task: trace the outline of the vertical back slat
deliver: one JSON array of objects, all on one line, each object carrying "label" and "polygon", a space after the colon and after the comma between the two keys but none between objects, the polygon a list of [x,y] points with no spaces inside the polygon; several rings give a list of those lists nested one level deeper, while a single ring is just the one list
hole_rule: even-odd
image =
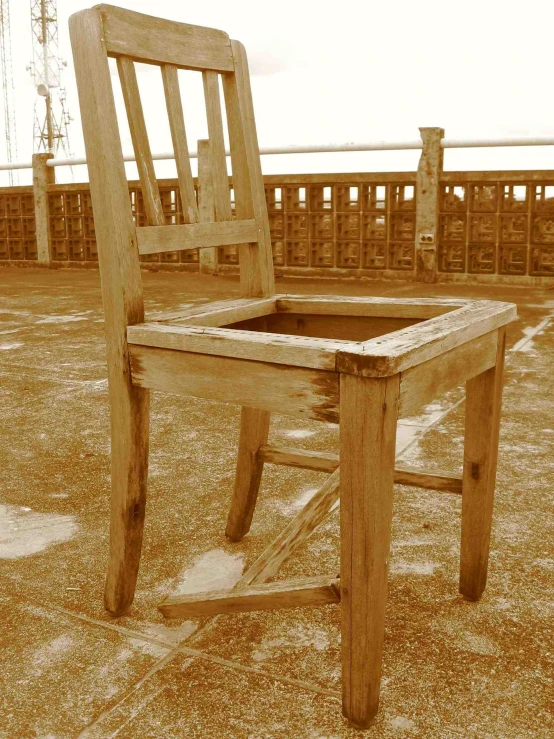
[{"label": "vertical back slat", "polygon": [[[214,217],[213,172],[210,144],[209,140],[198,140],[198,200],[199,222],[214,222]],[[207,247],[199,250],[199,264],[200,272],[204,273],[213,274],[217,271],[218,247]]]},{"label": "vertical back slat", "polygon": [[231,42],[235,64],[235,73],[223,75],[223,84],[229,132],[233,180],[237,218],[242,219],[255,218],[259,229],[258,245],[246,244],[240,246],[240,261],[241,291],[244,296],[264,296],[273,294],[275,290],[271,241],[254,115],[245,48],[238,41]]},{"label": "vertical back slat", "polygon": [[147,216],[150,224],[158,226],[165,225],[165,221],[148,138],[140,96],[134,63],[129,57],[122,56],[117,58],[117,63],[130,130],[136,159]]},{"label": "vertical back slat", "polygon": [[219,90],[218,73],[210,71],[204,71],[203,76],[207,119],[212,162],[215,211],[216,220],[231,220],[232,217],[226,158]]},{"label": "vertical back slat", "polygon": [[195,223],[199,221],[199,216],[190,162],[183,111],[178,78],[178,70],[176,66],[165,64],[161,66],[161,71],[171,133],[176,164],[184,219],[184,223]]}]

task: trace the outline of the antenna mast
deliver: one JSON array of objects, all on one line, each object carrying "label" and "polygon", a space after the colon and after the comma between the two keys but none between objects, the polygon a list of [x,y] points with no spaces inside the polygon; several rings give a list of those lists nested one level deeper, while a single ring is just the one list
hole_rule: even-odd
[{"label": "antenna mast", "polygon": [[[0,0],[0,55],[4,110],[4,123],[6,148],[7,162],[17,161],[17,142],[13,75],[12,70],[12,60],[10,30],[10,17],[9,0]],[[9,181],[10,185],[18,184],[18,176],[16,171],[9,170]]]},{"label": "antenna mast", "polygon": [[[57,12],[57,0],[31,0],[31,21],[33,41],[33,59],[28,69],[33,77],[38,96],[35,102],[34,133],[34,152],[44,151],[55,155],[61,147],[69,158],[70,152],[68,133],[68,124],[72,119],[67,111],[65,91],[61,84],[62,69],[67,64],[59,58]],[[45,99],[45,114],[41,115],[40,97]]]}]

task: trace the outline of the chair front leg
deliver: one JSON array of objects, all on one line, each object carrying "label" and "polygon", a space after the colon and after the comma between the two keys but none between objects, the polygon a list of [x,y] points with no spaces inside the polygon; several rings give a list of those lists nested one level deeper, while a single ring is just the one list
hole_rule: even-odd
[{"label": "chair front leg", "polygon": [[134,596],[140,561],[145,513],[148,466],[149,424],[149,391],[132,386],[124,377],[120,380],[110,378],[111,455],[112,482],[109,560],[104,599],[105,608],[115,616],[122,615],[131,606]]},{"label": "chair front leg", "polygon": [[464,597],[474,601],[479,599],[486,586],[498,450],[503,380],[503,372],[505,348],[505,328],[498,331],[498,346],[495,366],[466,382],[466,403],[464,461],[462,492],[462,517],[460,579],[459,590]]},{"label": "chair front leg", "polygon": [[341,613],[342,620],[341,633],[343,714],[358,728],[367,728],[378,709],[380,687],[392,514],[392,500],[399,390],[399,376],[377,379],[342,374],[340,381],[340,457]]}]

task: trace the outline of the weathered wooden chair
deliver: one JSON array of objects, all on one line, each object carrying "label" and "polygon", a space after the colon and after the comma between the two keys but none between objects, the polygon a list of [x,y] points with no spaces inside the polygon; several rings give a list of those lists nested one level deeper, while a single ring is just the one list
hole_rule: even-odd
[{"label": "weathered wooden chair", "polygon": [[[462,495],[460,592],[469,599],[478,599],[485,588],[496,466],[506,325],[516,316],[513,304],[485,301],[286,296],[275,294],[270,237],[245,50],[221,31],[166,21],[102,4],[71,16],[70,25],[95,220],[105,314],[111,411],[112,492],[109,564],[104,605],[114,616],[125,612],[133,601],[142,541],[148,461],[149,390],[158,390],[242,405],[236,478],[226,530],[228,538],[238,542],[250,528],[264,462],[330,472],[329,480],[230,592],[168,598],[160,607],[166,617],[341,602],[343,712],[355,726],[366,727],[378,708],[392,510],[393,482]],[[139,254],[239,243],[241,299],[213,304],[145,324]],[[441,393],[467,381],[466,430],[463,476],[395,467],[396,419],[413,413]],[[159,65],[164,85],[185,221],[184,225],[165,225],[135,74],[135,61]],[[185,132],[177,69],[202,71],[211,151],[215,218],[208,223],[199,218]],[[333,576],[290,582],[268,583],[280,566],[330,511],[339,498],[340,461],[340,578]],[[340,456],[267,446],[270,412],[340,423]],[[107,57],[116,57],[150,226],[136,228],[133,221]],[[232,219],[219,93],[219,78],[224,85],[237,219]]]}]

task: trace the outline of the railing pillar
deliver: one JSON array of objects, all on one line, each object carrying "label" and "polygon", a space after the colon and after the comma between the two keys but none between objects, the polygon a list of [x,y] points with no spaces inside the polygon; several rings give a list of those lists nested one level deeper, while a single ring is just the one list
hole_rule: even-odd
[{"label": "railing pillar", "polygon": [[437,262],[437,247],[439,227],[439,182],[443,169],[443,150],[439,143],[445,134],[444,129],[433,127],[423,127],[419,129],[423,145],[422,153],[419,162],[416,181],[416,275],[418,281],[429,283],[436,282]]},{"label": "railing pillar", "polygon": [[49,153],[33,154],[32,160],[33,170],[33,186],[35,221],[35,225],[37,248],[37,263],[47,266],[51,263],[51,253],[49,233],[49,217],[48,196],[47,185],[55,183],[55,172],[54,167],[48,167],[46,163],[48,159],[53,158],[53,154]]},{"label": "railing pillar", "polygon": [[[199,220],[202,222],[213,222],[215,218],[213,182],[213,171],[210,144],[209,140],[198,140],[198,200]],[[199,269],[201,273],[210,274],[216,274],[218,265],[218,251],[217,247],[199,249]]]}]

